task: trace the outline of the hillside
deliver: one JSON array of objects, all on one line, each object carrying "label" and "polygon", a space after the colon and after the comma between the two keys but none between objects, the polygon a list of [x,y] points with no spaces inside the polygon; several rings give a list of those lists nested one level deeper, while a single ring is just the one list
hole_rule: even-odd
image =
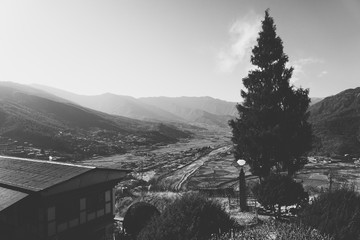
[{"label": "hillside", "polygon": [[150,97],[148,98],[141,98],[139,99],[142,103],[154,106],[163,110],[169,112],[182,118],[189,122],[203,123],[203,124],[220,126],[221,127],[228,127],[227,121],[236,115],[236,103],[232,102],[229,102],[209,97],[177,97],[173,98],[169,97]]},{"label": "hillside", "polygon": [[153,120],[174,121],[178,120],[178,116],[174,115],[152,106],[144,104],[140,102],[135,98],[128,96],[124,96],[108,93],[97,95],[92,96],[75,94],[70,92],[46,86],[40,85],[33,85],[33,87],[40,89],[72,102],[88,108],[104,112],[110,114],[132,118],[143,120]]},{"label": "hillside", "polygon": [[86,156],[97,154],[104,155],[123,152],[133,146],[157,144],[166,144],[175,142],[180,138],[189,137],[189,133],[181,131],[173,126],[150,122],[146,122],[118,116],[111,115],[85,108],[40,90],[23,85],[0,82],[0,143],[2,152],[12,150],[20,154],[24,149],[19,148],[17,152],[13,149],[26,142],[28,145],[44,149],[49,149],[60,152],[70,154],[76,154],[80,156]]},{"label": "hillside", "polygon": [[325,154],[338,154],[342,155],[347,154],[353,154],[360,155],[360,86],[359,88],[346,90],[336,95],[328,97],[313,105],[309,109],[310,113],[310,117],[309,121],[313,124],[313,130],[316,137],[314,152]]},{"label": "hillside", "polygon": [[310,106],[315,104],[323,100],[323,98],[313,97],[311,99]]},{"label": "hillside", "polygon": [[212,114],[219,115],[228,115],[232,116],[236,114],[236,109],[235,107],[236,103],[232,102],[228,102],[223,100],[217,99],[210,97],[173,97],[175,98],[167,97],[149,97],[147,98],[138,98],[141,102],[161,108],[171,112],[176,112],[178,108],[197,109],[205,111]]},{"label": "hillside", "polygon": [[208,97],[182,97],[174,98],[166,97],[136,98],[108,93],[99,95],[91,96],[80,95],[57,89],[41,85],[33,85],[34,87],[45,91],[67,100],[85,107],[111,114],[143,120],[148,120],[166,122],[171,122],[192,123],[209,125],[224,128],[228,127],[227,123],[230,118],[235,115],[236,110],[235,107],[236,103],[225,101]]}]

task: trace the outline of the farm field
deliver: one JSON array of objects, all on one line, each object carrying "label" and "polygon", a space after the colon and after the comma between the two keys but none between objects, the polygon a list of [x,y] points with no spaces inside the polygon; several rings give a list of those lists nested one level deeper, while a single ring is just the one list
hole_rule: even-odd
[{"label": "farm field", "polygon": [[152,178],[158,179],[162,184],[175,190],[179,190],[184,188],[183,186],[196,170],[211,159],[213,161],[221,158],[225,152],[228,157],[232,159],[232,154],[229,152],[231,144],[229,130],[218,129],[215,131],[198,131],[192,139],[183,140],[177,143],[159,147],[147,148],[143,148],[129,152],[125,154],[121,154],[108,157],[93,158],[80,162],[82,164],[103,167],[109,167],[119,169],[129,169],[133,170],[133,175],[148,182]]},{"label": "farm field", "polygon": [[[240,168],[236,164],[233,158],[229,131],[219,129],[215,131],[213,129],[209,131],[204,130],[196,132],[195,136],[191,139],[186,139],[174,144],[163,146],[156,146],[148,148],[142,148],[123,154],[116,155],[108,157],[92,158],[81,162],[83,164],[104,167],[132,169],[134,177],[148,181],[153,178],[158,180],[158,183],[168,188],[176,191],[203,188],[220,188],[233,187],[237,189],[237,179]],[[303,182],[304,188],[308,191],[310,195],[315,195],[329,187],[329,173],[332,177],[332,187],[336,188],[345,184],[354,186],[355,190],[360,192],[360,166],[353,163],[334,162],[332,163],[308,163],[295,177]],[[247,165],[244,168],[247,180],[254,179],[251,174]]]},{"label": "farm field", "polygon": [[219,149],[209,154],[206,162],[196,170],[186,183],[184,187],[188,189],[209,188],[224,188],[228,184],[234,184],[239,174],[240,169],[237,165],[233,158],[231,145]]},{"label": "farm field", "polygon": [[[175,171],[168,175],[163,181],[170,181],[172,184],[172,188],[176,190],[180,190],[195,189],[207,186],[214,180],[219,183],[224,175],[228,175],[228,177],[236,178],[236,175],[237,169],[231,166],[231,162],[233,162],[233,158],[227,158],[230,154],[232,157],[231,149],[231,145],[227,145],[215,149],[210,152],[206,155],[192,162],[186,166]],[[199,181],[198,179],[200,176],[200,184],[193,184],[193,182]],[[211,177],[207,176],[211,171]],[[229,167],[232,169],[225,169]],[[227,163],[224,165],[221,163]],[[201,179],[201,178],[205,177],[205,179]]]},{"label": "farm field", "polygon": [[354,187],[355,191],[360,192],[360,166],[353,163],[333,162],[335,163],[310,163],[305,166],[304,169],[297,174],[296,178],[302,180],[305,190],[309,191],[309,194],[315,195],[323,190],[328,189],[330,184],[330,174],[332,177],[332,187],[337,188],[345,185],[349,186]]}]

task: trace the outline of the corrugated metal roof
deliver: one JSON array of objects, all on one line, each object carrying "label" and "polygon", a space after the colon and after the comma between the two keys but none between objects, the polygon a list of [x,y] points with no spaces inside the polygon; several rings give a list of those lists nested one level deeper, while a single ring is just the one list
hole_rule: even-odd
[{"label": "corrugated metal roof", "polygon": [[0,212],[4,209],[19,201],[24,198],[28,196],[28,194],[26,193],[21,192],[5,188],[0,187]]},{"label": "corrugated metal roof", "polygon": [[22,189],[29,191],[40,191],[52,186],[73,178],[91,170],[96,168],[95,167],[91,167],[76,165],[53,162],[11,157],[0,156],[0,184]]}]

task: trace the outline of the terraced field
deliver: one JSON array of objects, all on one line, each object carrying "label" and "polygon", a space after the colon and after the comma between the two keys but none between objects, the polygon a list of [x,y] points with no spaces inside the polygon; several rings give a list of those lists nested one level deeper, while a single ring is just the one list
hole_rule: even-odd
[{"label": "terraced field", "polygon": [[171,187],[176,190],[183,190],[187,189],[187,187],[188,183],[194,179],[196,174],[202,171],[199,169],[204,169],[209,163],[210,162],[214,161],[214,159],[219,159],[219,157],[225,153],[226,155],[229,151],[231,146],[224,146],[213,150],[206,155],[175,171],[170,174],[165,178],[162,180],[171,183]]},{"label": "terraced field", "polygon": [[[161,184],[175,190],[182,190],[186,188],[189,181],[193,179],[193,175],[197,176],[203,172],[221,162],[221,168],[228,169],[223,171],[219,169],[215,170],[217,175],[216,179],[219,180],[225,176],[222,175],[227,175],[226,180],[232,177],[236,178],[239,170],[231,166],[233,159],[230,148],[231,144],[228,132],[205,132],[197,133],[195,138],[177,143],[157,148],[140,149],[125,154],[91,159],[81,162],[82,164],[103,167],[109,167],[119,169],[124,168],[133,170],[134,175],[147,181],[152,178],[157,178]],[[210,181],[214,178],[208,179]]]},{"label": "terraced field", "polygon": [[330,177],[332,180],[332,187],[337,188],[345,185],[353,187],[356,191],[360,192],[360,166],[353,163],[333,162],[335,163],[311,163],[307,164],[304,168],[296,177],[302,181],[305,188],[313,194],[317,194],[319,192],[329,188],[330,184]]}]

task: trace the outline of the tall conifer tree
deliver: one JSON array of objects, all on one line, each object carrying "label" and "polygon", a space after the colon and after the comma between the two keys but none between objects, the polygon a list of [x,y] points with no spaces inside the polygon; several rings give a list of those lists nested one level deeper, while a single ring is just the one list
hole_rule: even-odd
[{"label": "tall conifer tree", "polygon": [[277,36],[273,18],[269,16],[269,10],[265,10],[265,18],[262,22],[262,29],[257,40],[257,44],[252,50],[251,62],[256,68],[248,73],[247,77],[243,78],[243,84],[246,89],[241,91],[241,95],[243,99],[243,103],[237,104],[237,109],[240,117],[228,122],[232,129],[234,148],[234,155],[236,159],[240,158],[245,159],[250,166],[252,173],[258,176],[262,179],[266,178],[272,170],[279,171],[287,171],[291,176],[305,164],[301,157],[311,148],[311,125],[307,122],[308,116],[307,110],[310,102],[308,95],[309,89],[296,88],[289,82],[293,71],[293,67],[287,67],[288,57],[283,51],[283,43],[279,36]]}]

